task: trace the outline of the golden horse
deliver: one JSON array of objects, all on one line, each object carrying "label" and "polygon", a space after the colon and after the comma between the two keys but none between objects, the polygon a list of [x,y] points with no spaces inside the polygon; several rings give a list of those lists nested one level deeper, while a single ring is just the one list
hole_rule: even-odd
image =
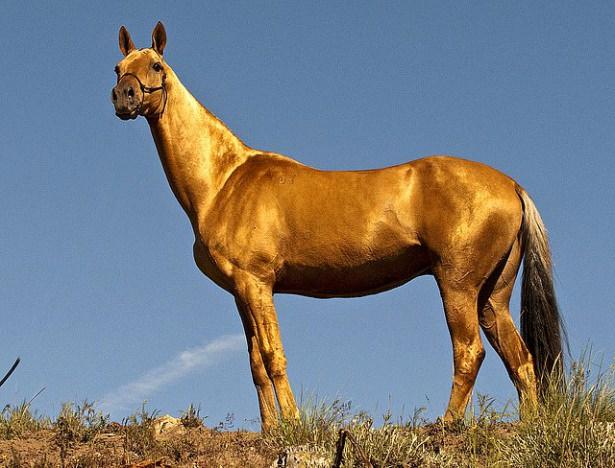
[{"label": "golden horse", "polygon": [[[265,431],[282,419],[296,418],[299,412],[287,377],[285,357],[272,294],[289,293],[322,298],[364,296],[397,287],[420,275],[433,275],[439,288],[453,347],[454,377],[445,420],[455,420],[463,415],[485,353],[479,332],[480,327],[503,361],[523,405],[537,403],[537,392],[550,372],[561,365],[563,331],[553,289],[551,259],[545,228],[535,205],[524,189],[511,178],[486,165],[446,156],[429,157],[387,168],[357,171],[324,171],[311,168],[283,155],[249,148],[192,96],[163,58],[167,35],[160,21],[152,32],[152,48],[137,49],[124,25],[119,30],[119,46],[124,58],[116,65],[117,83],[111,92],[116,114],[122,120],[146,117],[171,189],[190,220],[195,235],[194,260],[203,273],[234,296],[245,331],[252,375],[258,396],[262,426]],[[522,258],[524,262],[521,305],[521,338],[509,313],[509,300]]]}]

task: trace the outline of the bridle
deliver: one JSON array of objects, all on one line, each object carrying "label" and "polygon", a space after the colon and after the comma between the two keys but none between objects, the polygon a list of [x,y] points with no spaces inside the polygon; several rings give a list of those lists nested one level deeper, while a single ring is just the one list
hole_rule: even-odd
[{"label": "bridle", "polygon": [[141,101],[136,109],[140,115],[143,104],[145,94],[151,94],[157,91],[163,91],[164,102],[162,110],[158,113],[154,114],[154,116],[161,116],[164,112],[166,108],[167,98],[167,92],[165,84],[166,78],[166,72],[163,72],[162,77],[161,85],[154,87],[145,86],[136,74],[129,72],[127,72],[122,75],[118,77],[116,85],[119,84],[122,79],[128,76],[131,76],[136,79],[139,85],[140,89],[142,93],[141,97]]}]

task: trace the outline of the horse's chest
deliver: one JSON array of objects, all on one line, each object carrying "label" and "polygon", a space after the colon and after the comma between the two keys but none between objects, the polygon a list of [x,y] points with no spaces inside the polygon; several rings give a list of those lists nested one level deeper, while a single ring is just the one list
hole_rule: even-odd
[{"label": "horse's chest", "polygon": [[193,249],[195,262],[201,272],[207,276],[219,286],[227,291],[232,292],[232,284],[230,276],[225,270],[224,265],[220,265],[220,262],[215,260],[210,251],[201,241],[197,240],[194,244]]}]

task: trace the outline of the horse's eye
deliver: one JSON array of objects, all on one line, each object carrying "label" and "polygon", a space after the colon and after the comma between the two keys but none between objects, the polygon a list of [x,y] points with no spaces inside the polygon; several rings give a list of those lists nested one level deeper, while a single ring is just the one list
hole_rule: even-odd
[{"label": "horse's eye", "polygon": [[114,70],[115,72],[115,73],[119,75],[120,70],[119,67],[120,66],[115,66]]},{"label": "horse's eye", "polygon": [[158,72],[160,72],[162,70],[162,66],[160,62],[157,62],[153,64],[153,69]]}]

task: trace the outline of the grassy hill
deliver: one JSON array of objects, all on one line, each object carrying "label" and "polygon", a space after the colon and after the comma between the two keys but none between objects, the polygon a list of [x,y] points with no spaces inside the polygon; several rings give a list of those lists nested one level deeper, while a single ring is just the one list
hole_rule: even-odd
[{"label": "grassy hill", "polygon": [[391,414],[385,414],[383,423],[377,426],[369,414],[352,412],[350,403],[340,401],[307,403],[303,406],[300,420],[281,423],[277,429],[266,435],[243,431],[229,431],[225,423],[213,428],[204,427],[199,409],[191,406],[178,419],[170,418],[168,428],[157,413],[142,409],[120,423],[111,421],[90,403],[66,404],[55,419],[32,414],[28,403],[5,407],[0,416],[0,466],[21,467],[95,467],[112,466],[153,467],[157,466],[198,467],[476,467],[615,467],[615,368],[591,378],[587,366],[577,363],[572,365],[564,387],[553,386],[536,412],[519,420],[515,410],[508,412],[495,411],[490,398],[479,395],[463,421],[452,425],[425,421],[418,410],[409,420],[394,420]]}]

